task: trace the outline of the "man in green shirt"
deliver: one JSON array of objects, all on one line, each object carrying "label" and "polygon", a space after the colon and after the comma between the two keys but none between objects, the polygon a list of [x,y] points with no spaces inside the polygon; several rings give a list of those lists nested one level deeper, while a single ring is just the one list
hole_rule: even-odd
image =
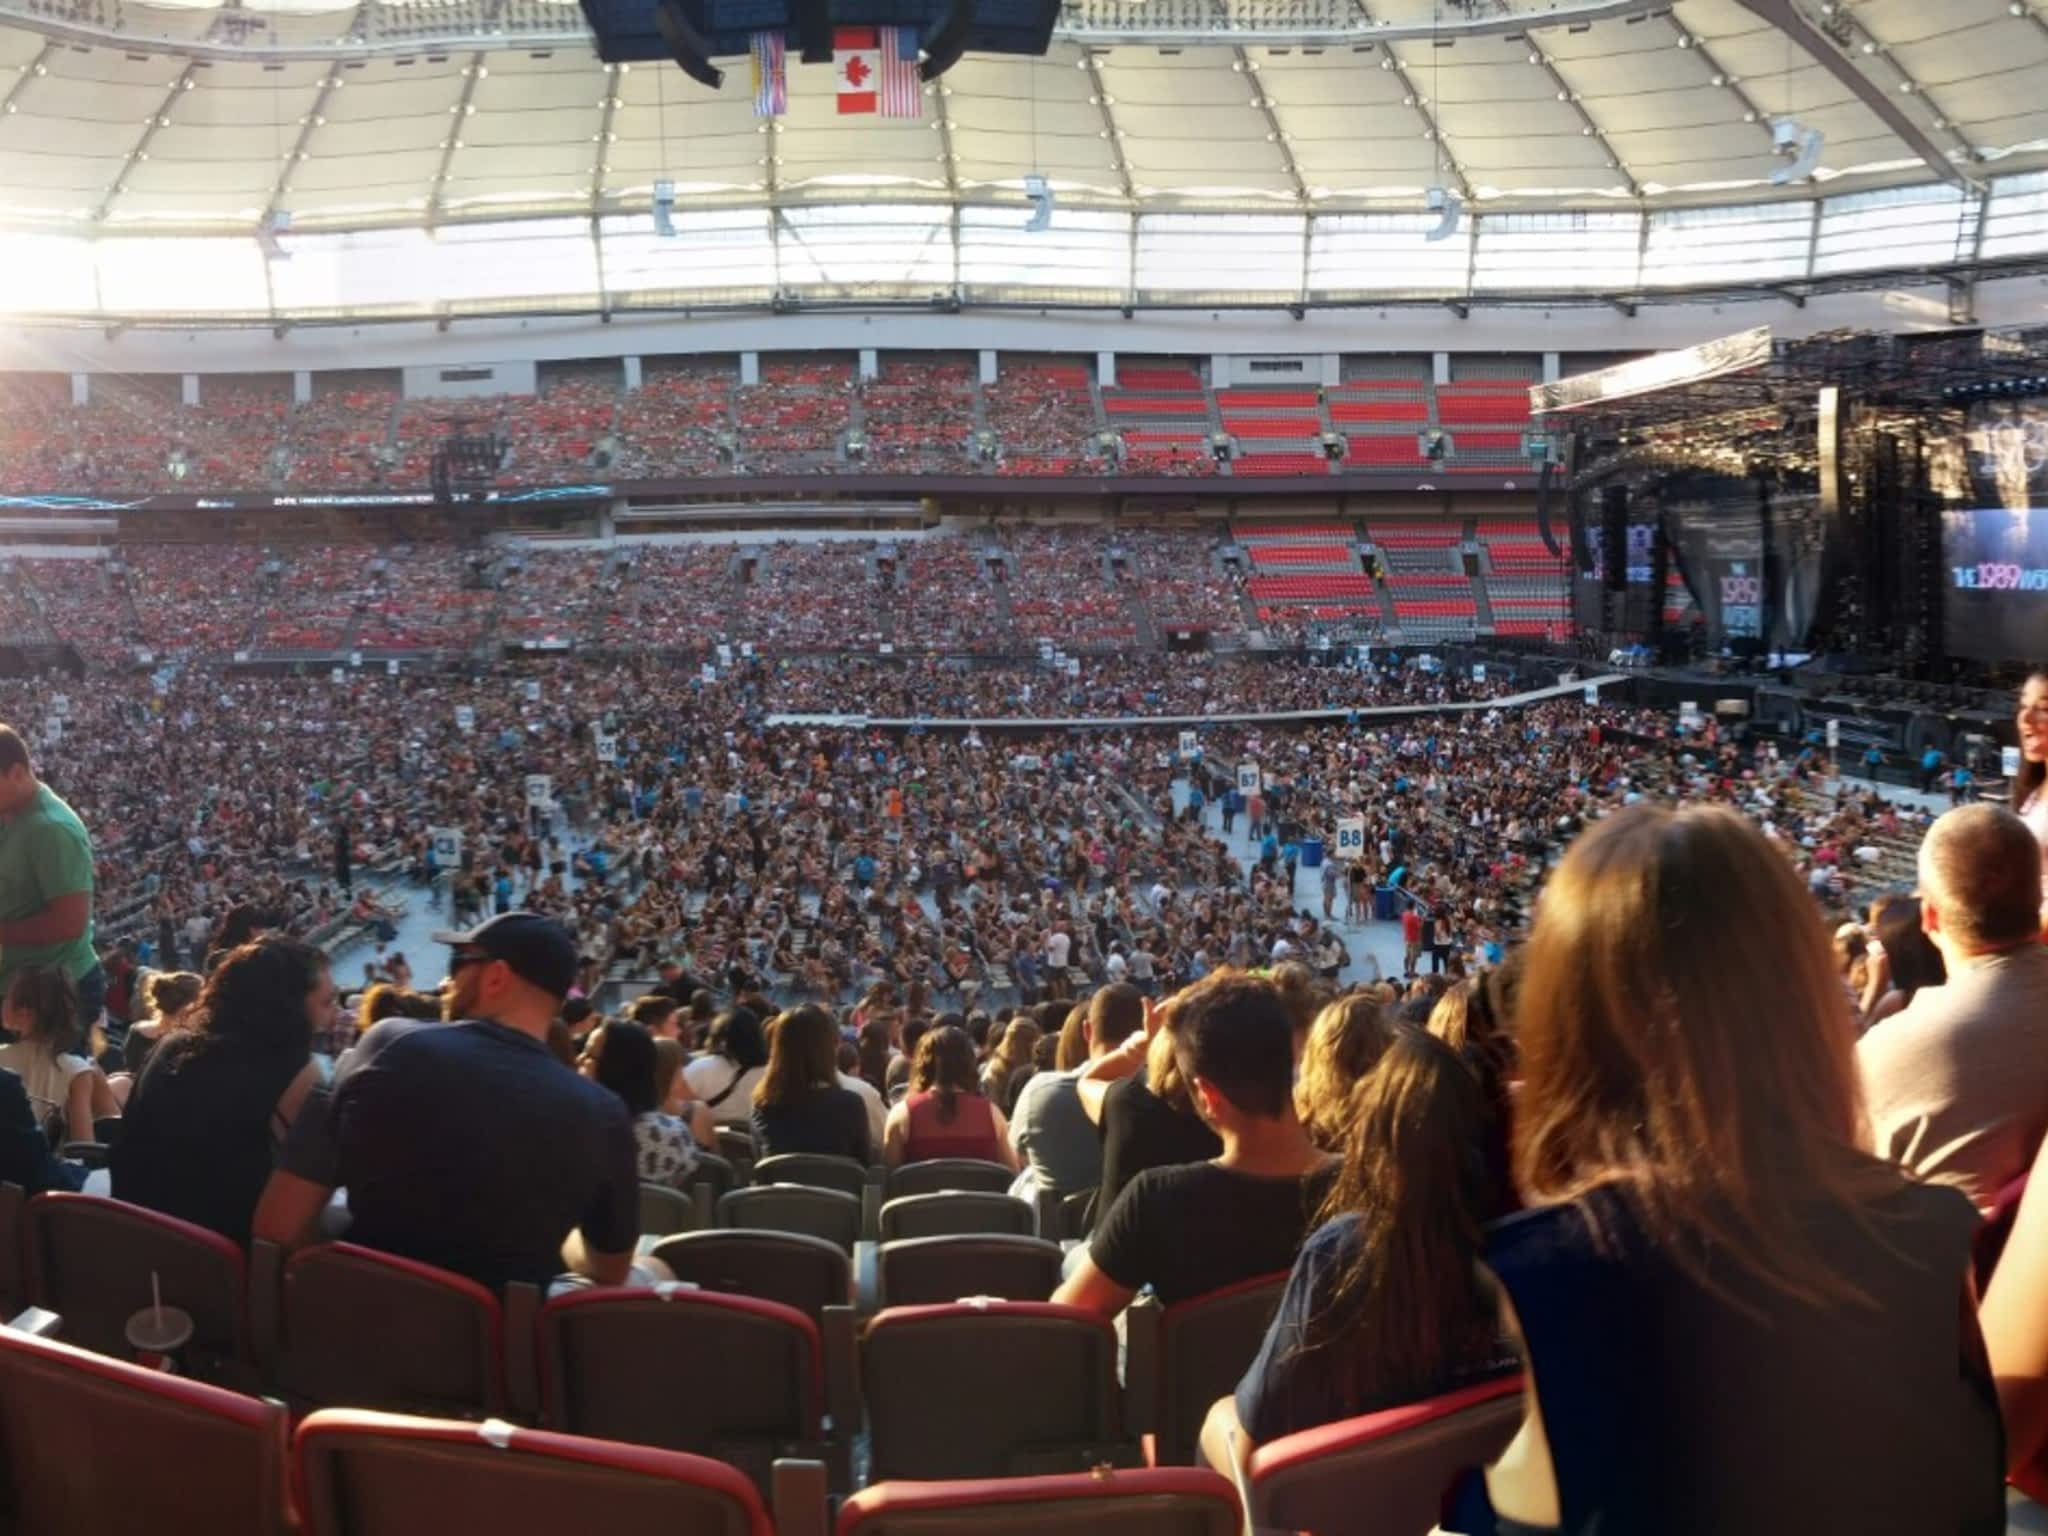
[{"label": "man in green shirt", "polygon": [[0,997],[20,969],[31,964],[60,966],[77,986],[81,1022],[88,1027],[99,1018],[105,998],[105,980],[93,943],[93,855],[89,834],[72,808],[36,778],[25,741],[13,728],[0,724]]}]

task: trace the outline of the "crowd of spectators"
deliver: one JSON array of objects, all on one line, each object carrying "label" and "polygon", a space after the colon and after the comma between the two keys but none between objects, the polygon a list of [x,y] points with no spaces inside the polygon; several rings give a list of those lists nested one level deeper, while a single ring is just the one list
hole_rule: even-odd
[{"label": "crowd of spectators", "polygon": [[769,651],[873,651],[884,641],[883,600],[871,564],[878,545],[870,539],[778,542],[760,547],[752,583],[741,600],[727,606],[737,638]]},{"label": "crowd of spectators", "polygon": [[739,387],[734,401],[740,436],[740,458],[749,472],[760,474],[825,473],[843,469],[842,442],[853,421],[856,404],[855,370],[850,362],[821,360],[768,360],[761,365],[759,384]]},{"label": "crowd of spectators", "polygon": [[[484,1283],[635,1282],[635,1184],[683,1184],[721,1125],[747,1125],[753,1154],[816,1153],[894,1165],[969,1155],[1088,1208],[1052,1302],[1111,1318],[1146,1290],[1171,1307],[1287,1271],[1265,1338],[1203,1427],[1200,1455],[1228,1471],[1275,1438],[1525,1372],[1514,1443],[1442,1505],[1444,1529],[1998,1531],[2007,1471],[2031,1484],[2048,1445],[2043,1200],[2029,1182],[2048,1124],[2042,878],[2048,675],[2028,683],[2015,809],[1970,803],[1936,820],[1839,778],[1817,743],[1568,694],[1528,706],[1489,703],[1508,683],[1410,666],[1213,671],[1179,685],[1224,705],[1273,694],[1421,705],[1424,713],[1305,725],[1210,721],[1189,756],[1173,726],[1020,733],[769,724],[772,701],[793,680],[870,714],[880,663],[668,665],[646,657],[477,676],[89,678],[59,708],[42,685],[0,683],[0,713],[38,743],[37,770],[95,830],[100,910],[155,918],[108,966],[132,1015],[135,964],[206,971],[141,990],[158,1015],[133,1075],[76,1056],[77,997],[61,974],[23,966],[7,986],[1,1079],[62,1136],[126,1111],[112,1193],[244,1240],[310,1244],[344,1188],[352,1239]],[[443,990],[414,996],[403,960],[380,961],[360,1040],[328,1071],[311,1052],[336,1019],[330,962],[296,935],[378,901],[349,887],[354,869],[488,922],[455,938]],[[1352,956],[1361,892],[1406,894],[1404,963],[1383,968]],[[1918,920],[1864,908],[1876,849],[1901,832],[1915,845]],[[1342,816],[1365,818],[1364,849],[1325,876],[1321,915],[1298,895],[1296,860]],[[655,984],[610,1018],[596,1011],[612,974]],[[428,828],[461,831],[462,854],[438,863]],[[903,669],[940,695],[950,668]]]},{"label": "crowd of spectators", "polygon": [[1112,651],[1129,648],[1137,635],[1130,592],[1112,577],[1108,558],[1109,538],[1102,528],[1025,527],[1010,531],[1004,543],[1011,557],[1005,566],[1011,612],[1018,634],[1028,640],[1048,639],[1065,648],[1081,651]]},{"label": "crowd of spectators", "polygon": [[894,360],[883,363],[876,377],[860,384],[865,466],[873,470],[956,474],[968,471],[967,449],[974,430],[975,368],[971,362],[946,360],[908,364]]},{"label": "crowd of spectators", "polygon": [[655,372],[645,376],[640,388],[626,393],[618,409],[619,439],[613,474],[620,479],[655,479],[736,472],[731,451],[737,441],[734,408],[735,380],[728,371],[693,369]]},{"label": "crowd of spectators", "polygon": [[1015,475],[1073,474],[1095,456],[1096,416],[1086,368],[1079,364],[1019,364],[1004,367],[996,382],[983,388],[985,418],[999,445],[998,473]]}]

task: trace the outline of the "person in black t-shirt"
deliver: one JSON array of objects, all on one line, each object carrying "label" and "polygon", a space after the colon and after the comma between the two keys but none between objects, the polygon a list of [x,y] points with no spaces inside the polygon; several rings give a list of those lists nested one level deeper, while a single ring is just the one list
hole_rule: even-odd
[{"label": "person in black t-shirt", "polygon": [[1129,1183],[1097,1226],[1085,1259],[1055,1293],[1053,1300],[1114,1316],[1145,1286],[1169,1305],[1233,1283],[1290,1268],[1334,1175],[1335,1164],[1314,1147],[1296,1116],[1292,1100],[1294,1022],[1279,991],[1270,981],[1238,972],[1218,972],[1176,998],[1165,1028],[1200,1115],[1221,1137],[1222,1155],[1211,1161],[1148,1169]]},{"label": "person in black t-shirt", "polygon": [[437,935],[453,947],[448,1024],[393,1018],[375,1025],[339,1063],[329,1092],[315,1095],[298,1119],[256,1211],[253,1235],[291,1247],[307,1242],[333,1189],[345,1186],[352,1218],[348,1240],[436,1265],[495,1287],[518,1281],[544,1286],[565,1269],[605,1285],[628,1280],[638,1231],[637,1149],[629,1117],[618,1096],[564,1067],[548,1049],[548,1031],[578,973],[575,944],[558,924],[535,913],[502,914],[469,933]]}]

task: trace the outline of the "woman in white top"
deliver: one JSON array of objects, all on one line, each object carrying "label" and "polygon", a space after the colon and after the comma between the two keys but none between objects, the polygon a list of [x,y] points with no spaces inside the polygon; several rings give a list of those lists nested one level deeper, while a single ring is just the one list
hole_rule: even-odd
[{"label": "woman in white top", "polygon": [[[2034,670],[2024,682],[2018,701],[2016,720],[2021,758],[2020,770],[2012,784],[2012,806],[2027,824],[2043,852],[2044,874],[2048,874],[2048,666]],[[2043,927],[2048,931],[2048,906],[2044,906]]]},{"label": "woman in white top", "polygon": [[16,1039],[0,1048],[0,1066],[19,1075],[40,1124],[59,1123],[64,1140],[93,1142],[95,1117],[119,1116],[120,1107],[103,1073],[86,1057],[75,1053],[84,1036],[79,1026],[77,993],[72,981],[60,968],[30,965],[17,972],[0,1007],[0,1021]]},{"label": "woman in white top", "polygon": [[706,1053],[686,1064],[682,1073],[692,1096],[706,1106],[718,1125],[748,1125],[752,1113],[754,1089],[765,1074],[768,1054],[762,1023],[750,1009],[736,1007],[717,1016],[709,1030]]}]

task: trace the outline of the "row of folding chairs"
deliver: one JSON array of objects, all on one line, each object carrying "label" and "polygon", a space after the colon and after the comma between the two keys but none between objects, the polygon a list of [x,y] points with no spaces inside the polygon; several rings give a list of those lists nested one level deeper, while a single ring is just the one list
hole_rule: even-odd
[{"label": "row of folding chairs", "polygon": [[30,1534],[89,1531],[110,1536],[158,1536],[165,1528],[241,1536],[443,1536],[450,1530],[482,1530],[497,1536],[558,1536],[563,1530],[659,1530],[685,1536],[1037,1536],[1059,1528],[1103,1536],[1235,1536],[1241,1532],[1295,1531],[1320,1536],[1419,1536],[1434,1523],[1445,1489],[1460,1473],[1498,1453],[1519,1417],[1519,1383],[1511,1379],[1277,1441],[1256,1453],[1240,1485],[1203,1468],[1111,1469],[932,1482],[884,1480],[842,1501],[835,1519],[820,1464],[780,1457],[763,1486],[721,1461],[665,1448],[522,1427],[341,1410],[319,1410],[293,1428],[283,1405],[0,1328],[0,1477],[8,1491],[9,1529]]},{"label": "row of folding chairs", "polygon": [[[701,1154],[684,1189],[642,1186],[642,1234],[661,1234],[719,1226],[750,1226],[804,1232],[851,1247],[854,1242],[964,1231],[1033,1233],[1053,1241],[1080,1237],[1072,1205],[1046,1190],[1029,1202],[1008,1195],[1016,1175],[1001,1164],[969,1159],[936,1159],[886,1169],[835,1156],[782,1154],[755,1161],[744,1153],[745,1135],[727,1128],[720,1138],[729,1155]],[[903,1201],[926,1199],[922,1208],[903,1205]]]}]

